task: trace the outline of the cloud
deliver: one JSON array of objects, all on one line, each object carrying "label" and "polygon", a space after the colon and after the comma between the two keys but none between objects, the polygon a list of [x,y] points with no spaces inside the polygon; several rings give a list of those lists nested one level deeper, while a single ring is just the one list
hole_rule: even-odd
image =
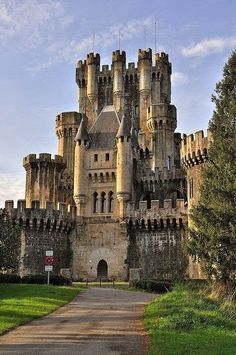
[{"label": "cloud", "polygon": [[10,199],[14,200],[23,199],[25,195],[24,193],[25,183],[25,178],[21,175],[14,175],[0,173],[0,207],[3,207],[4,205],[5,200],[9,200]]},{"label": "cloud", "polygon": [[72,16],[67,16],[60,1],[46,0],[23,0],[19,1],[11,0],[1,0],[0,5],[0,44],[7,45],[13,41],[15,43],[20,47],[26,47],[33,48],[45,43],[45,41],[50,40],[51,32],[55,31],[59,28],[63,28],[71,24],[74,20]]},{"label": "cloud", "polygon": [[236,37],[230,37],[226,38],[220,37],[216,37],[214,38],[204,39],[199,42],[187,47],[183,47],[181,50],[182,55],[186,57],[205,57],[213,54],[222,52],[226,49],[234,48],[236,45]]},{"label": "cloud", "polygon": [[[151,17],[148,17],[140,20],[134,19],[127,22],[114,25],[106,29],[102,32],[95,33],[95,51],[96,47],[103,48],[111,47],[116,43],[118,47],[119,35],[121,43],[128,40],[132,39],[143,33],[144,27],[149,28],[153,25],[153,21]],[[62,43],[53,43],[49,48],[50,52],[55,52],[59,61],[71,62],[75,61],[78,57],[82,57],[87,53],[92,51],[93,35],[76,40],[71,40],[68,44]]]},{"label": "cloud", "polygon": [[189,78],[188,78],[187,74],[180,72],[174,72],[172,75],[172,85],[175,87],[181,85],[182,85],[188,82]]},{"label": "cloud", "polygon": [[53,64],[52,61],[48,61],[41,63],[30,66],[23,66],[22,69],[27,72],[31,73],[33,77],[38,73],[43,70],[50,68],[52,65]]}]

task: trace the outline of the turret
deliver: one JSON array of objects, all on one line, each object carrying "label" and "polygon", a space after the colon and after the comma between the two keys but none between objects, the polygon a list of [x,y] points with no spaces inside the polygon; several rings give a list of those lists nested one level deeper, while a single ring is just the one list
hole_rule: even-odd
[{"label": "turret", "polygon": [[149,143],[147,126],[146,113],[147,107],[151,104],[150,100],[151,98],[151,80],[152,58],[152,51],[150,48],[146,50],[143,50],[139,49],[138,56],[138,62],[139,82],[140,104],[140,127],[142,132],[147,134],[146,135],[147,141],[147,146]]},{"label": "turret", "polygon": [[160,83],[160,89],[158,101],[162,103],[170,103],[171,101],[171,79],[172,67],[167,54],[162,52],[163,53],[156,53],[155,56],[155,62],[157,73],[157,77]]},{"label": "turret", "polygon": [[148,108],[147,113],[148,123],[148,127],[152,135],[151,148],[153,155],[153,169],[158,168],[162,171],[166,167],[169,171],[174,166],[175,150],[175,145],[174,132],[176,128],[176,109],[174,105],[170,105],[162,103],[156,105],[152,105]]},{"label": "turret", "polygon": [[86,150],[86,146],[88,142],[89,138],[88,132],[86,126],[85,120],[82,119],[80,126],[75,139],[75,154],[74,177],[74,200],[76,204],[77,208],[77,212],[78,216],[82,216],[84,212],[84,208],[86,201],[87,190],[86,171],[85,163],[86,155],[85,157]]},{"label": "turret", "polygon": [[120,113],[122,109],[123,103],[124,80],[124,76],[126,65],[126,54],[123,50],[120,54],[120,50],[113,51],[112,58],[113,80],[113,104],[115,107],[117,112]]},{"label": "turret", "polygon": [[82,119],[82,114],[75,112],[64,112],[56,116],[56,132],[58,139],[58,155],[63,157],[66,164],[67,181],[73,184],[74,162],[75,137]]},{"label": "turret", "polygon": [[143,50],[139,49],[138,55],[138,59],[139,79],[139,91],[142,98],[146,101],[150,94],[151,86],[150,88],[151,78],[152,57],[152,51],[150,48],[147,50]]},{"label": "turret", "polygon": [[97,73],[100,69],[100,55],[98,54],[94,55],[94,53],[89,53],[87,56],[87,95],[92,106],[94,106],[95,101],[97,101],[97,97],[98,93],[97,88]]},{"label": "turret", "polygon": [[65,164],[61,156],[56,155],[54,159],[51,158],[51,154],[45,153],[41,153],[37,159],[36,154],[31,154],[23,159],[23,165],[26,171],[26,192],[25,196],[26,202],[26,207],[30,208],[33,201],[38,200],[40,208],[46,208],[46,203],[51,201],[56,209],[58,202],[64,202],[60,201],[59,194],[61,180],[61,176],[65,168]]},{"label": "turret", "polygon": [[79,112],[86,114],[87,103],[87,99],[86,82],[86,75],[87,67],[86,60],[82,61],[83,60],[79,60],[77,64],[76,71],[76,82],[78,86],[78,96],[79,108]]},{"label": "turret", "polygon": [[131,142],[131,138],[130,127],[126,118],[123,116],[118,132],[116,136],[117,142],[117,187],[116,185],[117,193],[117,198],[119,202],[120,206],[119,215],[122,219],[126,217],[126,211],[127,201],[131,198],[132,186],[132,180],[133,164]]}]

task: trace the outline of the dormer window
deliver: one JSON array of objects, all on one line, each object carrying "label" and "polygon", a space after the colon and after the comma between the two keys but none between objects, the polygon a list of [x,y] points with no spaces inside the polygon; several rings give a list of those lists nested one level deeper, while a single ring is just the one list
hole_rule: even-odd
[{"label": "dormer window", "polygon": [[106,153],[105,156],[105,160],[108,161],[109,161],[109,153]]}]

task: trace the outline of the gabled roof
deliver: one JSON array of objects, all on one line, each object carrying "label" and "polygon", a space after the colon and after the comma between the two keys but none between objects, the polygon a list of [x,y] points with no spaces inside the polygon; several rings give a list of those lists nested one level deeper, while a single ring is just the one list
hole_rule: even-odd
[{"label": "gabled roof", "polygon": [[89,132],[91,142],[89,148],[92,149],[102,148],[105,149],[112,149],[115,144],[116,135],[120,125],[120,121],[116,111],[113,105],[109,106],[106,106],[101,112],[95,121]]}]

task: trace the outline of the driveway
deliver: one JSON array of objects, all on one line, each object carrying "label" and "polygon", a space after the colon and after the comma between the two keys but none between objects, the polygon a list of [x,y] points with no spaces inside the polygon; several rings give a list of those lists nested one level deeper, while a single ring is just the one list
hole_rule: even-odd
[{"label": "driveway", "polygon": [[158,296],[156,295],[139,292],[124,291],[108,288],[91,288],[83,291],[71,302],[49,315],[40,319],[19,327],[0,337],[0,354],[82,354],[90,355],[119,354],[148,354],[148,337],[144,330],[141,318],[145,304]]}]

